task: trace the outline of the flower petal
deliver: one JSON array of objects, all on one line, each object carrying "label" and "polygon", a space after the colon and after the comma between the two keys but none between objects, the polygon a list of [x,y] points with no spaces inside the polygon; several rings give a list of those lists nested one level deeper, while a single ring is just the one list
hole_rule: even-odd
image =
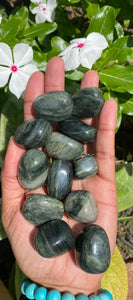
[{"label": "flower petal", "polygon": [[7,66],[11,66],[12,62],[13,63],[12,59],[12,55],[10,47],[5,43],[2,43],[1,41],[0,46],[0,65]]},{"label": "flower petal", "polygon": [[80,65],[79,56],[79,50],[78,48],[75,48],[71,49],[71,51],[67,52],[68,53],[63,56],[62,57],[64,61],[65,66],[65,70],[67,71],[74,70]]},{"label": "flower petal", "polygon": [[32,14],[36,14],[40,11],[40,7],[38,6],[37,6],[32,9],[30,9],[32,13]]},{"label": "flower petal", "polygon": [[95,61],[101,56],[102,50],[98,49],[99,48],[90,47],[90,49],[87,48],[89,47],[84,47],[86,46],[82,47],[80,50],[79,57],[80,64],[84,67],[85,67],[89,69],[91,69]]},{"label": "flower petal", "polygon": [[37,24],[44,23],[46,20],[46,14],[43,13],[43,11],[39,11],[35,17],[35,20]]},{"label": "flower petal", "polygon": [[17,43],[13,49],[14,60],[14,64],[18,65],[16,66],[19,67],[20,67],[31,62],[33,59],[33,52],[32,47],[31,47],[28,45],[24,43],[19,43],[18,45]]},{"label": "flower petal", "polygon": [[84,38],[80,38],[78,39],[74,39],[70,41],[70,44],[74,44],[73,43],[76,45],[81,44],[79,43],[84,43],[82,44],[86,43],[86,40],[88,39]]},{"label": "flower petal", "polygon": [[0,66],[0,87],[4,87],[7,83],[9,78],[9,76],[11,72],[10,68],[8,68]]},{"label": "flower petal", "polygon": [[70,52],[73,47],[74,49],[75,45],[70,45],[64,49],[59,55],[59,56],[63,56]]},{"label": "flower petal", "polygon": [[91,46],[93,45],[94,46],[99,48],[103,50],[108,47],[108,44],[106,38],[101,34],[97,32],[94,32],[90,33],[87,37],[87,44]]},{"label": "flower petal", "polygon": [[35,72],[36,70],[37,72],[37,70],[36,66],[35,66],[31,64],[30,64],[28,65],[27,65],[21,68],[15,73],[13,73],[9,84],[9,88],[12,93],[16,95],[17,98],[19,98],[23,93],[25,89],[30,76],[31,76],[31,74]]}]

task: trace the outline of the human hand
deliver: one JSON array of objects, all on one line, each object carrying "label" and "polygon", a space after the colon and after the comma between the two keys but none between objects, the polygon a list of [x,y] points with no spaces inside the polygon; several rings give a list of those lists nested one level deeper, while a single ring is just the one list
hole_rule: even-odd
[{"label": "human hand", "polygon": [[[94,275],[84,272],[75,262],[73,249],[65,254],[54,258],[44,258],[40,256],[34,248],[33,243],[33,237],[36,231],[36,227],[25,219],[22,214],[22,208],[25,197],[32,192],[24,189],[19,183],[17,174],[19,161],[25,151],[17,145],[11,137],[8,147],[2,172],[2,221],[13,250],[15,256],[21,270],[32,280],[46,287],[56,288],[61,291],[68,291],[74,294],[83,293],[87,295],[95,292],[100,286],[100,282],[103,274]],[[116,241],[117,219],[117,204],[115,182],[114,144],[115,128],[117,112],[117,106],[115,100],[107,100],[104,104],[98,121],[98,125],[96,141],[88,150],[89,146],[85,149],[87,153],[95,153],[95,157],[98,165],[98,174],[92,177],[81,180],[74,180],[72,190],[76,190],[80,189],[90,191],[96,199],[98,208],[98,217],[95,223],[104,228],[109,238],[111,253],[112,255]],[[45,92],[60,90],[64,91],[64,65],[63,60],[59,57],[54,57],[48,63],[45,77],[41,72],[37,72],[32,75],[28,83],[25,94],[24,105],[24,119],[27,120],[34,117],[32,107],[34,99]],[[98,86],[99,81],[98,74],[93,71],[88,71],[84,76],[81,84],[81,88],[89,86]],[[63,220],[67,222],[76,237],[85,225],[77,222],[64,215]],[[44,193],[43,187],[33,190],[32,193]],[[96,121],[96,119],[84,119],[89,124]]]}]

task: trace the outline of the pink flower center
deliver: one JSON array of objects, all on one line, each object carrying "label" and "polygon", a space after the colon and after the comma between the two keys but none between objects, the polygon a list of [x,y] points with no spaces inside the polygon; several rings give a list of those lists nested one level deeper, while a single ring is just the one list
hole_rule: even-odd
[{"label": "pink flower center", "polygon": [[79,43],[77,46],[77,48],[81,48],[86,44],[83,43]]},{"label": "pink flower center", "polygon": [[18,69],[16,65],[12,65],[11,67],[11,71],[15,73]]},{"label": "pink flower center", "polygon": [[41,9],[44,11],[47,9],[44,7]]},{"label": "pink flower center", "polygon": [[38,4],[41,4],[43,2],[39,1]]}]

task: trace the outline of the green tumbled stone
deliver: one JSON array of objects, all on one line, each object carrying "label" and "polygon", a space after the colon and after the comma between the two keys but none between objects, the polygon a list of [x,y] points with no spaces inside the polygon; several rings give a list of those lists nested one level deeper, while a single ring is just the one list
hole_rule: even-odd
[{"label": "green tumbled stone", "polygon": [[63,160],[67,160],[72,161],[77,159],[81,157],[83,153],[84,149],[84,147],[81,143],[62,134],[57,132],[53,132],[50,137],[46,145],[46,151],[49,156],[52,157]]},{"label": "green tumbled stone", "polygon": [[93,176],[97,173],[98,169],[97,163],[95,157],[91,155],[87,155],[87,156],[81,158],[77,160],[74,164],[74,173],[76,178],[78,179],[82,179]]},{"label": "green tumbled stone", "polygon": [[61,220],[53,220],[41,225],[36,234],[34,240],[34,244],[36,249],[39,253],[42,256],[47,258],[49,257],[53,257],[64,254],[73,248],[75,244],[75,239],[71,229],[66,222],[65,222]]},{"label": "green tumbled stone", "polygon": [[49,162],[48,164],[48,159],[44,152],[41,151],[36,149],[30,149],[25,152],[20,161],[18,171],[18,178],[20,183],[24,188],[32,190],[37,188],[41,186],[45,183],[48,174]]},{"label": "green tumbled stone", "polygon": [[90,192],[83,190],[79,190],[71,192],[68,196],[67,196],[64,204],[65,210],[66,213],[72,218],[80,222],[87,223],[96,221],[98,212],[97,211],[97,206],[95,198],[93,196]]},{"label": "green tumbled stone", "polygon": [[23,209],[23,214],[26,219],[30,222],[38,226],[50,220],[56,219],[60,219],[63,217],[64,211],[64,206],[62,202],[52,197],[46,195],[40,194],[33,194],[29,196],[24,204]]},{"label": "green tumbled stone", "polygon": [[76,259],[81,268],[86,272],[92,274],[99,274],[105,272],[108,268],[110,264],[111,256],[110,251],[110,247],[108,237],[104,229],[97,225],[93,225],[93,224],[85,227],[83,233],[82,233],[77,237],[75,245],[75,249],[76,249],[75,253]]},{"label": "green tumbled stone", "polygon": [[70,194],[73,178],[73,168],[71,162],[67,161],[59,160],[54,160],[49,169],[48,176],[48,189],[49,195],[56,198],[60,200],[64,199],[67,195],[69,192]]},{"label": "green tumbled stone", "polygon": [[89,142],[93,142],[96,137],[96,132],[97,132],[95,128],[90,125],[88,125],[82,121],[74,118],[70,118],[59,122],[59,127],[61,131],[61,132],[70,137],[84,143]]},{"label": "green tumbled stone", "polygon": [[99,114],[102,108],[104,102],[102,93],[100,89],[96,87],[87,87],[80,90],[72,97],[73,103],[73,108],[72,115],[78,118],[94,117],[95,116]]},{"label": "green tumbled stone", "polygon": [[52,128],[51,124],[46,120],[42,119],[31,119],[22,123],[16,130],[14,138],[16,143],[20,145],[30,149],[34,148],[38,148],[44,146],[47,142],[47,140],[52,132],[53,131]]},{"label": "green tumbled stone", "polygon": [[71,116],[73,105],[72,99],[68,93],[64,91],[52,91],[54,92],[49,92],[42,95],[35,99],[34,106],[34,111],[37,117],[43,118],[51,122],[57,122],[65,119]]}]

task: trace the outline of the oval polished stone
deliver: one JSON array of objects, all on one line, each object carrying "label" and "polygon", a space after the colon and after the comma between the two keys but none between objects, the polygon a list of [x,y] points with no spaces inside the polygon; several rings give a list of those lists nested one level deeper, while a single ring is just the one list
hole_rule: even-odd
[{"label": "oval polished stone", "polygon": [[22,157],[19,164],[18,174],[18,178],[21,185],[25,188],[32,190],[37,188],[41,186],[45,183],[47,177],[49,165],[47,155],[46,157],[45,153],[37,149],[29,149],[31,150],[27,150]]},{"label": "oval polished stone", "polygon": [[96,136],[96,132],[97,132],[95,128],[90,125],[88,125],[80,120],[74,118],[70,118],[63,121],[59,122],[59,127],[62,133],[63,133],[68,136],[81,142],[87,143],[85,142],[91,142],[95,140]]},{"label": "oval polished stone", "polygon": [[76,252],[75,250],[76,259],[81,268],[86,272],[92,274],[99,274],[104,272],[108,269],[110,262],[111,259],[110,248],[108,237],[104,229],[101,227],[97,225],[92,224],[85,227],[83,233],[82,233],[78,236],[76,240],[75,246]]},{"label": "oval polished stone", "polygon": [[82,155],[84,150],[84,146],[79,142],[58,132],[53,132],[50,137],[46,145],[46,151],[50,157],[59,158],[57,159],[65,160],[69,160],[69,161],[78,159]]},{"label": "oval polished stone", "polygon": [[82,118],[91,117],[95,116],[99,114],[102,108],[104,102],[102,93],[100,89],[96,87],[87,87],[80,90],[72,97],[73,103],[73,108],[72,115],[78,118]]},{"label": "oval polished stone", "polygon": [[98,169],[97,163],[95,157],[91,155],[87,155],[87,156],[81,158],[74,162],[74,174],[77,179],[82,179],[93,176],[94,175],[97,173]]},{"label": "oval polished stone", "polygon": [[73,248],[75,244],[75,239],[71,229],[66,222],[65,222],[61,220],[53,220],[41,225],[36,234],[34,240],[34,244],[36,249],[42,257],[52,257],[60,255],[65,253]]},{"label": "oval polished stone", "polygon": [[16,143],[20,145],[30,149],[34,148],[38,148],[45,145],[47,142],[47,140],[52,132],[53,131],[52,128],[51,124],[47,120],[41,119],[31,119],[22,123],[16,130],[14,138]]},{"label": "oval polished stone", "polygon": [[30,222],[36,225],[40,225],[50,220],[56,219],[60,219],[63,217],[64,211],[64,206],[62,202],[57,199],[54,198],[46,195],[40,194],[33,194],[29,196],[24,204],[23,209],[23,214],[26,219]]},{"label": "oval polished stone", "polygon": [[71,97],[67,92],[59,91],[52,91],[54,92],[49,92],[42,95],[35,99],[34,106],[34,111],[37,117],[40,117],[45,119],[51,122],[57,122],[67,118],[71,115],[73,106],[72,98]]},{"label": "oval polished stone", "polygon": [[73,169],[72,164],[68,161],[58,160],[54,160],[49,169],[48,176],[48,189],[49,195],[56,198],[60,200],[64,199],[69,192],[70,194],[73,178]]},{"label": "oval polished stone", "polygon": [[64,205],[65,211],[67,214],[69,216],[77,221],[85,223],[93,222],[96,221],[98,213],[97,210],[97,206],[96,201],[92,194],[90,192],[83,190],[78,190],[72,192],[66,197]]}]

